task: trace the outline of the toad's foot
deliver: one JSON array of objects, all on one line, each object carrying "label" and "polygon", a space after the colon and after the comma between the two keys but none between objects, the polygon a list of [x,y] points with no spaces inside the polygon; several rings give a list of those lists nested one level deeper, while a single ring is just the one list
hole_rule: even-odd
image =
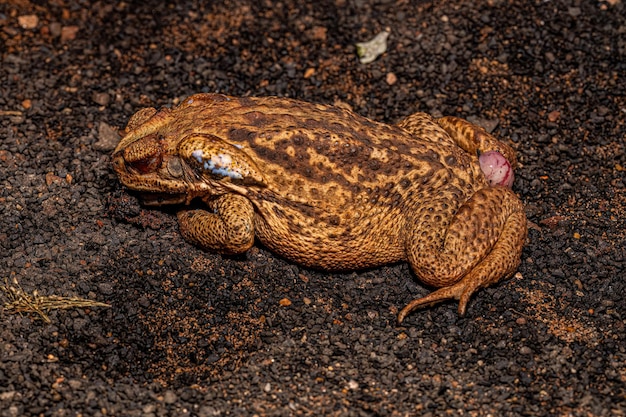
[{"label": "toad's foot", "polygon": [[[439,289],[424,297],[412,300],[399,312],[397,320],[399,324],[413,311],[423,307],[431,306],[444,301],[454,299],[459,300],[458,312],[460,316],[464,315],[466,311],[467,305],[473,293],[482,287],[486,287],[492,283],[497,282],[500,278],[491,274],[483,276],[479,276],[474,272],[480,268],[480,264],[478,267],[460,281],[452,286]],[[504,277],[508,278],[513,272]]]},{"label": "toad's foot", "polygon": [[188,240],[203,248],[226,254],[236,254],[245,252],[253,245],[254,239],[254,210],[250,201],[241,195],[226,194],[215,199],[207,199],[206,203],[212,211],[200,210],[181,210],[178,214],[179,225],[182,235]]}]

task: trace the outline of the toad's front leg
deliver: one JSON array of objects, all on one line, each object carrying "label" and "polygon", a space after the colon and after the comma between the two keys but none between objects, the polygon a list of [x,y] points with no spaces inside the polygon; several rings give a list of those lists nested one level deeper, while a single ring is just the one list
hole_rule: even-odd
[{"label": "toad's front leg", "polygon": [[245,197],[233,194],[226,194],[214,199],[205,201],[212,211],[200,210],[183,210],[178,213],[179,227],[184,238],[203,248],[226,254],[235,254],[245,252],[254,244],[254,209],[252,203]]},{"label": "toad's front leg", "polygon": [[438,242],[428,239],[428,235],[412,237],[408,244],[408,258],[413,270],[422,281],[439,289],[425,297],[411,301],[399,314],[398,323],[402,321],[410,312],[420,307],[451,299],[460,299],[458,310],[460,316],[464,314],[471,295],[479,288],[485,287],[513,274],[520,263],[521,252],[527,234],[527,222],[522,203],[512,191],[505,187],[489,187],[479,191],[458,210],[442,239]]}]

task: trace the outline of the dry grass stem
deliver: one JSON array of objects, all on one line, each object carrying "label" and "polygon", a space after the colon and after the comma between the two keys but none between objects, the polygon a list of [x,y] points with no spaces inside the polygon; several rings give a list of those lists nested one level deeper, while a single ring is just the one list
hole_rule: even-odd
[{"label": "dry grass stem", "polygon": [[8,301],[3,304],[4,308],[10,312],[17,313],[35,313],[45,322],[49,324],[51,321],[47,314],[50,311],[56,309],[65,309],[91,307],[112,307],[108,304],[86,299],[75,297],[65,297],[53,295],[47,296],[40,296],[36,289],[30,294],[26,293],[19,284],[16,278],[13,279],[13,285],[9,284],[8,279],[5,278],[5,284],[0,286],[0,292],[4,294]]}]

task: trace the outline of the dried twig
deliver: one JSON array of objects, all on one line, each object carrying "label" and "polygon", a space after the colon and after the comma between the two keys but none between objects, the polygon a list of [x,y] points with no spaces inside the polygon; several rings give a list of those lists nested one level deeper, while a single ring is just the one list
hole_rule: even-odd
[{"label": "dried twig", "polygon": [[112,307],[108,304],[86,299],[75,297],[65,297],[53,295],[49,296],[40,296],[36,289],[30,294],[26,293],[19,284],[16,278],[13,279],[13,285],[9,285],[8,279],[5,278],[5,285],[0,285],[0,292],[4,293],[9,302],[4,303],[4,308],[10,312],[19,313],[36,313],[45,322],[49,324],[51,321],[47,314],[50,310],[57,309],[66,309],[86,307]]}]

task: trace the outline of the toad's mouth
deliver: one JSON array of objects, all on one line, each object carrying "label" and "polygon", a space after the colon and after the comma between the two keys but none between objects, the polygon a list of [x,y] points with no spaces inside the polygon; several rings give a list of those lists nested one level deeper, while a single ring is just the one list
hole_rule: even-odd
[{"label": "toad's mouth", "polygon": [[512,187],[514,180],[514,176],[513,169],[510,163],[503,154],[497,151],[489,151],[481,154],[479,157],[479,161],[480,167],[490,186],[504,186],[510,188]]},{"label": "toad's mouth", "polygon": [[157,206],[175,204],[182,204],[186,202],[187,198],[186,194],[172,194],[164,193],[142,192],[139,196],[143,205],[150,206]]}]

